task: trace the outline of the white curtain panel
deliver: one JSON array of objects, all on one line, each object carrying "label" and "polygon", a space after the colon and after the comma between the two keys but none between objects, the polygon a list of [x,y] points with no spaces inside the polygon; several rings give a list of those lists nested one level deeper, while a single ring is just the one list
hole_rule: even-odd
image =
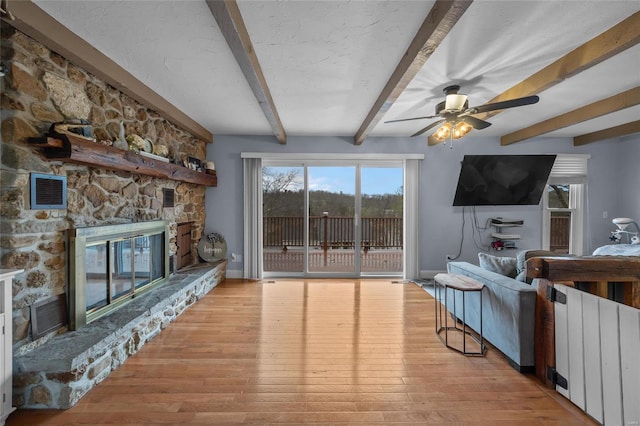
[{"label": "white curtain panel", "polygon": [[419,278],[419,199],[420,165],[421,159],[405,159],[405,179],[404,186],[405,190],[404,199],[404,209],[405,215],[404,228],[404,280],[410,280]]},{"label": "white curtain panel", "polygon": [[261,254],[262,240],[262,158],[243,158],[244,205],[244,266],[243,277],[246,279],[262,279],[262,258]]}]

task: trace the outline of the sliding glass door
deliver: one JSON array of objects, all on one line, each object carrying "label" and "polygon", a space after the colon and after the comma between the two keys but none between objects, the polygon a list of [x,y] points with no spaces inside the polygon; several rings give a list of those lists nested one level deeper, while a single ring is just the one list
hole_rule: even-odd
[{"label": "sliding glass door", "polygon": [[272,167],[263,167],[262,175],[263,199],[263,228],[263,268],[266,273],[277,272],[287,275],[291,274],[299,277],[306,269],[304,264],[305,258],[305,213],[306,197],[304,181],[304,168],[297,166],[286,167],[276,166]]},{"label": "sliding glass door", "polygon": [[308,190],[309,210],[308,226],[309,234],[308,257],[308,273],[319,273],[338,274],[346,276],[352,276],[356,274],[356,202],[356,166],[309,166],[308,171]]},{"label": "sliding glass door", "polygon": [[263,166],[263,270],[266,275],[277,276],[340,276],[383,275],[398,276],[403,274],[404,247],[403,224],[403,189],[404,169],[401,164],[368,165],[363,163],[340,164],[336,162],[308,163],[301,166],[276,164]]},{"label": "sliding glass door", "polygon": [[404,212],[403,185],[404,171],[401,166],[393,167],[365,167],[361,167],[361,199],[360,203],[361,219],[360,231],[361,235],[360,267],[361,275],[402,275],[403,271],[404,245],[403,224]]}]

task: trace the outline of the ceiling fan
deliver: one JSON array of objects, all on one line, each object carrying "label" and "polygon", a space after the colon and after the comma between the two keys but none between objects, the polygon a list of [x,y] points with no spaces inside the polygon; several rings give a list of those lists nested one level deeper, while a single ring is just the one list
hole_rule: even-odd
[{"label": "ceiling fan", "polygon": [[433,135],[437,140],[457,139],[462,137],[468,133],[472,128],[479,130],[489,127],[491,123],[472,116],[475,114],[538,103],[539,99],[537,95],[519,98],[472,107],[469,107],[467,95],[459,94],[460,85],[451,85],[444,88],[445,100],[437,104],[435,110],[435,115],[386,121],[384,123],[400,122],[404,121],[439,118],[440,119],[421,129],[411,136],[418,136],[439,125],[444,123]]}]

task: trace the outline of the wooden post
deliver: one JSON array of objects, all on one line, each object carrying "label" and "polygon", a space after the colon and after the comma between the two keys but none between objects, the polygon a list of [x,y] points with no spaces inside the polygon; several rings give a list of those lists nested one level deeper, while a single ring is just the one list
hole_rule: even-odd
[{"label": "wooden post", "polygon": [[323,236],[323,243],[324,259],[324,263],[323,261],[324,266],[327,266],[328,246],[328,212],[323,212],[323,225],[324,229]]}]

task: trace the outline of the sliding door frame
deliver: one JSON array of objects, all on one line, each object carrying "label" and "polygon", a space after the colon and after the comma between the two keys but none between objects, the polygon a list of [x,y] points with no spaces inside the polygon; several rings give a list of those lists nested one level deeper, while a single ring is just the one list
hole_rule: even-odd
[{"label": "sliding door frame", "polygon": [[[361,188],[361,167],[403,167],[403,268],[402,277],[406,280],[418,278],[419,244],[418,240],[419,170],[419,161],[424,159],[424,154],[328,154],[261,153],[251,152],[241,153],[241,159],[261,159],[260,166],[260,173],[245,175],[255,179],[257,175],[262,176],[262,167],[304,167],[305,206],[308,206],[308,166],[356,166],[356,192],[359,193]],[[305,225],[304,233],[305,247],[305,261],[303,274],[297,273],[275,273],[262,271],[262,246],[256,247],[259,251],[251,250],[250,255],[261,259],[245,258],[245,271],[252,271],[253,275],[244,277],[260,279],[264,276],[328,277],[344,276],[344,274],[308,273],[307,255],[308,245],[308,226]],[[355,250],[360,250],[361,244],[359,231],[361,224],[361,217],[356,217],[356,245]],[[259,212],[245,212],[245,216],[262,217],[262,207],[254,204],[250,208],[259,208]],[[245,182],[245,188],[261,188],[261,184]],[[308,208],[305,207],[305,224],[308,224]],[[368,274],[364,277],[372,277],[377,276]],[[254,267],[247,267],[247,262]],[[356,195],[356,200],[362,198]],[[355,211],[359,214],[359,209]]]}]

